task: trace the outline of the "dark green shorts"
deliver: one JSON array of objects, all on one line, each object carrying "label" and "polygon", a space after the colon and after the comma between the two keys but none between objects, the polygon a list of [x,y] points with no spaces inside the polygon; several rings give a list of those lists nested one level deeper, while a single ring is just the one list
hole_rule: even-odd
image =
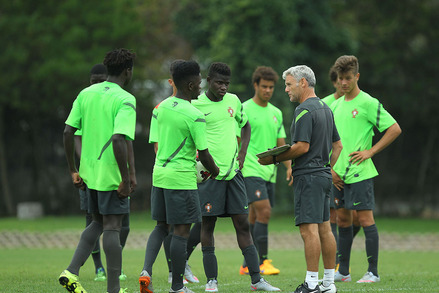
[{"label": "dark green shorts", "polygon": [[88,199],[88,212],[93,214],[94,213],[98,213],[102,215],[111,215],[128,214],[130,211],[130,205],[129,198],[122,199],[117,196],[117,190],[109,191],[98,191],[86,188],[86,191]]},{"label": "dark green shorts", "polygon": [[189,224],[202,221],[201,220],[198,192],[197,190],[177,190],[160,188],[152,186],[151,195],[151,209],[152,219],[158,221],[163,221],[169,224]]},{"label": "dark green shorts", "polygon": [[310,174],[305,174],[294,177],[293,185],[295,209],[295,225],[298,226],[305,223],[322,223],[329,220],[329,202],[332,183],[332,178]]},{"label": "dark green shorts", "polygon": [[373,210],[375,206],[374,195],[374,183],[372,178],[355,183],[349,184],[345,184],[343,190],[339,191],[334,187],[334,196],[335,200],[336,208],[344,208],[352,210]]},{"label": "dark green shorts", "polygon": [[270,182],[266,181],[259,177],[245,177],[244,180],[247,193],[248,203],[250,204],[257,201],[268,199],[272,208],[274,204],[275,184]]},{"label": "dark green shorts", "polygon": [[199,193],[202,216],[225,216],[241,214],[248,214],[248,204],[244,180],[241,172],[239,171],[231,181],[210,179],[205,182],[198,185],[198,189]]}]

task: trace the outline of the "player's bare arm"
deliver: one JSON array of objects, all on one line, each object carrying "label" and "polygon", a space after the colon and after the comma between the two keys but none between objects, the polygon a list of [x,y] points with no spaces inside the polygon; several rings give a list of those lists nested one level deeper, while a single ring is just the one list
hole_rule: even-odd
[{"label": "player's bare arm", "polygon": [[128,160],[130,179],[130,193],[133,193],[135,190],[137,186],[136,172],[135,169],[135,161],[134,157],[133,142],[130,140],[126,140],[127,146]]},{"label": "player's bare arm", "polygon": [[[291,160],[287,160],[282,162],[284,165],[286,169],[286,181],[289,181],[288,185],[291,186],[293,182],[292,171],[292,166],[291,168],[292,162]],[[285,145],[285,139],[283,138],[278,138],[277,141],[277,147],[284,145]]]},{"label": "player's bare arm", "polygon": [[242,127],[241,132],[241,148],[238,154],[239,168],[240,169],[242,169],[244,164],[246,153],[247,155],[247,150],[249,143],[251,135],[251,127],[249,122],[248,122]]},{"label": "player's bare arm", "polygon": [[128,164],[127,160],[128,156],[127,148],[127,144],[125,140],[125,135],[119,134],[114,134],[112,138],[113,149],[114,153],[119,169],[122,179],[117,191],[120,198],[127,198],[130,194],[130,177],[128,168]]},{"label": "player's bare arm", "polygon": [[330,160],[331,164],[331,172],[333,180],[333,184],[340,192],[344,187],[344,183],[340,176],[335,172],[332,168],[336,163],[343,147],[342,146],[341,140],[337,141],[332,143],[332,152]]},{"label": "player's bare arm", "polygon": [[385,133],[382,137],[371,149],[367,150],[353,152],[349,155],[351,163],[359,165],[364,161],[371,158],[383,150],[388,146],[400,135],[402,131],[398,123],[395,123],[387,129]]},{"label": "player's bare arm", "polygon": [[219,173],[219,169],[217,165],[215,163],[212,156],[211,155],[207,149],[204,150],[198,150],[198,157],[201,162],[211,174],[211,178],[215,178]]},{"label": "player's bare arm", "polygon": [[86,188],[85,187],[84,183],[77,170],[75,162],[75,158],[74,133],[75,133],[77,129],[71,126],[67,125],[66,126],[63,134],[63,138],[64,148],[68,164],[70,174],[71,174],[72,181],[75,187],[80,188],[84,190]]}]

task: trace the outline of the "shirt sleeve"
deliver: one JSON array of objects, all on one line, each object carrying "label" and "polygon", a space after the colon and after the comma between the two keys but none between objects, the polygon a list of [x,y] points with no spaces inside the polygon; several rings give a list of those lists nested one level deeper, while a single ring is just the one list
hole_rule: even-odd
[{"label": "shirt sleeve", "polygon": [[286,134],[285,129],[283,123],[283,117],[281,112],[279,110],[279,115],[277,115],[277,117],[279,124],[277,135],[277,138],[286,138]]},{"label": "shirt sleeve", "polygon": [[312,116],[307,109],[296,109],[296,112],[294,124],[294,134],[291,140],[295,143],[301,141],[310,143],[311,142],[312,132]]},{"label": "shirt sleeve", "polygon": [[392,125],[397,122],[396,121],[390,114],[390,113],[385,110],[381,103],[376,99],[372,99],[370,104],[368,108],[369,109],[368,114],[368,120],[381,132],[385,131],[386,130]]},{"label": "shirt sleeve", "polygon": [[153,143],[158,142],[158,123],[157,125],[158,119],[157,121],[158,110],[156,106],[153,110],[151,119],[149,137],[149,143]]},{"label": "shirt sleeve", "polygon": [[197,150],[204,150],[208,148],[206,134],[206,121],[204,115],[199,115],[190,126],[190,132]]},{"label": "shirt sleeve", "polygon": [[238,97],[236,97],[237,104],[236,107],[235,116],[235,120],[237,121],[239,128],[241,128],[248,122],[248,118]]},{"label": "shirt sleeve", "polygon": [[124,99],[121,103],[115,117],[113,134],[121,134],[126,136],[128,140],[134,140],[135,135],[136,115],[136,99],[132,96]]},{"label": "shirt sleeve", "polygon": [[72,108],[68,117],[64,124],[66,124],[77,129],[81,129],[82,127],[82,116],[80,104],[80,94],[75,100],[73,103]]}]

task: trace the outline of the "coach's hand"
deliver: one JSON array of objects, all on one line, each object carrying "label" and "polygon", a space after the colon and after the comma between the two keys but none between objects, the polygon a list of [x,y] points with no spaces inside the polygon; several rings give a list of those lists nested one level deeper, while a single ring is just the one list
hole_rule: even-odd
[{"label": "coach's hand", "polygon": [[119,186],[117,191],[119,198],[124,199],[122,198],[127,198],[130,194],[130,182],[128,181],[122,181]]}]

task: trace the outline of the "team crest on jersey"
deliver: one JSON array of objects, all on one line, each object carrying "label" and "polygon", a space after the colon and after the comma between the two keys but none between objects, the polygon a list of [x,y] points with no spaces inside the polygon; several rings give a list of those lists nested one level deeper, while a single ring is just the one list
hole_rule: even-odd
[{"label": "team crest on jersey", "polygon": [[233,117],[234,111],[230,106],[228,109],[229,110],[227,110],[230,115],[230,117]]},{"label": "team crest on jersey", "polygon": [[208,202],[205,206],[205,208],[206,212],[210,213],[212,209],[212,205],[209,203]]},{"label": "team crest on jersey", "polygon": [[359,112],[358,113],[357,109],[354,109],[352,112],[353,118],[357,118],[355,117],[357,116]]},{"label": "team crest on jersey", "polygon": [[261,191],[260,190],[256,190],[255,194],[259,199],[261,196]]},{"label": "team crest on jersey", "polygon": [[277,117],[275,116],[273,116],[273,119],[276,124],[278,121]]}]

